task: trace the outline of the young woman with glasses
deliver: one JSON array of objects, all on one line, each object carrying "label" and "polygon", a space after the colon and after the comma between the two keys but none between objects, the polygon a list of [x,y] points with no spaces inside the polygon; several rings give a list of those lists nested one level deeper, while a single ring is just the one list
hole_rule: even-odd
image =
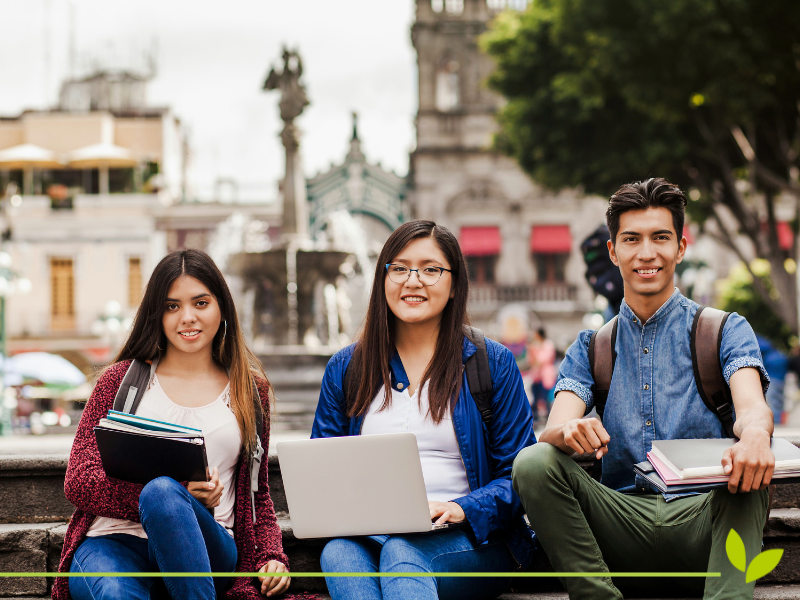
[{"label": "young woman with glasses", "polygon": [[[468,284],[466,266],[457,241],[449,230],[430,221],[415,221],[402,225],[389,237],[379,256],[364,328],[357,342],[336,354],[327,365],[311,437],[410,432],[416,434],[432,522],[464,523],[461,527],[425,534],[364,536],[331,540],[324,548],[321,561],[324,572],[509,572],[528,565],[532,554],[531,536],[510,480],[513,460],[519,451],[534,443],[531,412],[518,368],[509,350],[487,338],[486,343],[493,386],[492,419],[487,429],[468,387],[463,367],[476,348],[466,335]],[[332,600],[356,598],[362,600],[473,599],[494,598],[508,588],[510,578],[394,577],[326,577]],[[349,397],[343,391],[347,370]]]}]

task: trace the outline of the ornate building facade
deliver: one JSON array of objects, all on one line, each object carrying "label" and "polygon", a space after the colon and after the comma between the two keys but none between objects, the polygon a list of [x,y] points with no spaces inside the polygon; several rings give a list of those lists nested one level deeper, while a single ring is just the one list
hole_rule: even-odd
[{"label": "ornate building facade", "polygon": [[480,51],[478,40],[497,11],[526,8],[527,0],[417,0],[412,36],[418,64],[418,111],[416,117],[416,147],[410,156],[408,203],[412,218],[429,218],[451,229],[458,236],[470,269],[472,291],[470,305],[472,320],[492,336],[503,337],[502,315],[510,309],[527,313],[530,327],[544,324],[559,346],[567,345],[582,326],[586,314],[594,310],[594,295],[584,279],[584,267],[579,243],[604,221],[605,202],[600,198],[584,196],[579,190],[549,191],[536,184],[513,160],[491,149],[498,126],[494,115],[504,99],[487,88],[485,81],[493,68],[492,60]]}]

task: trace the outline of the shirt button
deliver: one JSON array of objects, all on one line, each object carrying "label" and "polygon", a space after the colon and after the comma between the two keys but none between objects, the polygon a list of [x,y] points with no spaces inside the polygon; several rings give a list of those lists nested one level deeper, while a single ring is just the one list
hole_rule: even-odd
[{"label": "shirt button", "polygon": [[635,318],[632,319],[633,323],[637,323],[639,321]]},{"label": "shirt button", "polygon": [[648,427],[652,425],[650,424],[652,424],[650,420],[647,420],[646,422],[646,426],[648,426]]},{"label": "shirt button", "polygon": [[400,390],[402,390],[404,386],[402,383],[398,383],[397,385],[397,389]]},{"label": "shirt button", "polygon": [[647,384],[644,385],[644,390],[648,390],[649,389],[649,385]]},{"label": "shirt button", "polygon": [[648,354],[649,351],[647,347],[646,346],[643,350],[644,355],[645,354]]}]

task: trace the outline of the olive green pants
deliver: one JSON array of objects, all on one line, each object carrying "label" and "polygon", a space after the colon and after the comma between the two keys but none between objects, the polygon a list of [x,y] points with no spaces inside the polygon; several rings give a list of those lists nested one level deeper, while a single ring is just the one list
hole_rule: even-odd
[{"label": "olive green pants", "polygon": [[745,574],[733,567],[726,554],[726,539],[731,528],[736,530],[744,541],[748,564],[761,550],[762,533],[768,508],[768,490],[732,495],[724,487],[709,493],[680,498],[667,503],[661,495],[626,495],[599,484],[568,456],[553,446],[545,443],[537,443],[519,453],[514,464],[512,480],[526,510],[531,525],[556,572],[720,572],[722,577],[672,579],[654,578],[567,577],[561,579],[572,600],[623,598],[618,586],[628,593],[694,593],[708,599],[737,599],[752,598],[755,582],[745,584]]}]

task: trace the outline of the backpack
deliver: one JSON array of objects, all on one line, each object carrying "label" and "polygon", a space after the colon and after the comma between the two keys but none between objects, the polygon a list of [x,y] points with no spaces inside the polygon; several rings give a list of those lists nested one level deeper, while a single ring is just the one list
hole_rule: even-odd
[{"label": "backpack", "polygon": [[[113,406],[113,410],[130,414],[134,414],[155,373],[157,361],[149,363],[134,359],[128,369],[116,394]],[[250,457],[251,504],[254,524],[256,520],[254,493],[259,490],[258,480],[258,474],[264,453],[261,443],[261,437],[263,433],[263,411],[255,381],[253,381],[253,400],[255,408],[256,422],[256,447]]]},{"label": "backpack", "polygon": [[[465,367],[470,393],[488,430],[492,420],[492,410],[491,403],[493,392],[493,387],[489,365],[488,354],[484,335],[480,329],[464,325],[464,333],[476,347],[477,351],[466,360]],[[352,362],[348,364],[344,377],[344,389],[345,397],[348,401],[353,400],[352,377],[350,366]]]},{"label": "backpack", "polygon": [[[695,382],[699,393],[706,406],[719,418],[727,436],[734,437],[733,407],[730,389],[725,380],[719,358],[723,328],[730,314],[717,309],[701,306],[694,317],[691,331],[690,344]],[[594,384],[592,387],[597,415],[602,419],[610,388],[616,359],[615,351],[618,317],[614,317],[599,330],[593,333],[589,343],[588,355]]]},{"label": "backpack", "polygon": [[607,242],[611,236],[606,225],[601,225],[581,243],[581,251],[586,268],[585,279],[596,293],[607,299],[615,314],[617,314],[624,294],[623,281],[618,267],[611,261],[607,247]]}]

